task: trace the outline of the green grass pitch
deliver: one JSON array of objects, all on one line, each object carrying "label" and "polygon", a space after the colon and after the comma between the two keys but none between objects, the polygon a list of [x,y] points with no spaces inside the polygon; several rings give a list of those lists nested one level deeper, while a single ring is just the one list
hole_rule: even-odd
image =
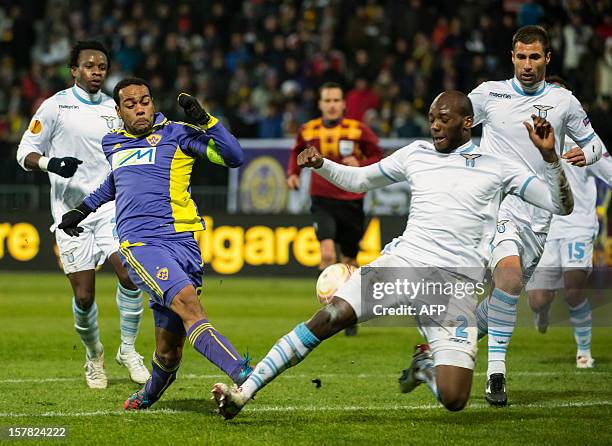
[{"label": "green grass pitch", "polygon": [[[470,405],[461,413],[451,413],[438,406],[425,385],[408,395],[399,394],[396,379],[409,360],[413,345],[421,340],[415,328],[389,327],[363,327],[354,339],[340,334],[325,343],[302,363],[288,371],[265,389],[235,420],[227,422],[218,416],[208,394],[211,384],[224,379],[218,370],[187,346],[177,381],[151,410],[137,413],[122,413],[121,404],[136,387],[114,360],[119,338],[118,315],[114,299],[115,280],[109,275],[98,275],[97,288],[101,335],[105,348],[109,389],[92,391],[85,386],[83,374],[84,351],[73,328],[68,281],[60,274],[1,273],[0,286],[0,426],[5,432],[8,426],[67,426],[69,438],[55,442],[77,444],[281,444],[285,445],[304,444],[612,444],[612,328],[594,328],[593,350],[598,366],[593,370],[576,371],[573,357],[575,350],[571,329],[565,327],[551,328],[545,336],[528,327],[517,328],[510,347],[508,388],[510,407],[490,409],[483,398],[486,344],[481,344]],[[279,337],[316,311],[318,304],[313,294],[314,280],[228,277],[207,279],[204,290],[204,303],[212,323],[241,350],[259,360]],[[137,345],[148,363],[154,347],[152,314],[147,308]],[[323,384],[319,389],[310,381],[318,377]],[[0,443],[13,445],[19,441],[3,439]],[[527,305],[521,299],[523,313]]]}]

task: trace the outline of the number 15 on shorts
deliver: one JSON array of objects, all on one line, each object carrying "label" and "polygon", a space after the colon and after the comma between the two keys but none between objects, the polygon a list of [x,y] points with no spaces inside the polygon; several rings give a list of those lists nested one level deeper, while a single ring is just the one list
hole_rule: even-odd
[{"label": "number 15 on shorts", "polygon": [[581,260],[584,258],[585,254],[585,243],[583,242],[575,242],[573,243],[569,243],[568,246],[568,253],[569,259],[574,260]]}]

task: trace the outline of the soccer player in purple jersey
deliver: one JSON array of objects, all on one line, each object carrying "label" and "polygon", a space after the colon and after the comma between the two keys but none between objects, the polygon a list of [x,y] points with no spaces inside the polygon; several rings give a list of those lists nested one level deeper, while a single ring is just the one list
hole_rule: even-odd
[{"label": "soccer player in purple jersey", "polygon": [[75,237],[83,230],[78,225],[85,217],[110,200],[116,200],[117,228],[121,243],[120,256],[132,280],[151,295],[150,307],[154,311],[156,346],[152,361],[152,376],[142,389],[130,396],[123,406],[125,410],[146,409],[156,402],[175,379],[180,364],[185,337],[189,338],[195,349],[226,373],[239,385],[252,372],[247,359],[243,359],[229,341],[209,323],[207,314],[197,298],[202,282],[203,265],[199,245],[192,234],[205,229],[190,193],[191,172],[196,158],[205,158],[228,167],[241,166],[244,152],[238,142],[217,119],[207,113],[192,96],[181,94],[178,102],[200,126],[169,120],[156,111],[148,83],[138,77],[119,81],[113,92],[117,114],[123,120],[124,128],[107,134],[102,141],[103,150],[112,170],[104,183],[75,208],[64,214],[59,228]]}]

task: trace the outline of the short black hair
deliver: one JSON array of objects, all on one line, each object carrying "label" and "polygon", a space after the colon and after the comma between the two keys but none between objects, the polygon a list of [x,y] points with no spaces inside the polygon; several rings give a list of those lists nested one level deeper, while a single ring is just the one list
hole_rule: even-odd
[{"label": "short black hair", "polygon": [[321,97],[321,94],[324,89],[340,89],[342,92],[344,98],[344,91],[342,87],[339,83],[333,82],[324,82],[319,88],[319,97]]},{"label": "short black hair", "polygon": [[472,102],[466,94],[458,90],[448,90],[439,95],[451,103],[454,109],[463,117],[472,116],[474,115]]},{"label": "short black hair", "polygon": [[461,94],[457,96],[456,100],[456,104],[458,108],[459,113],[464,117],[470,116],[474,117],[473,106],[471,101],[468,96],[464,93],[460,92]]},{"label": "short black hair", "polygon": [[131,85],[141,85],[146,86],[148,90],[151,97],[152,97],[151,88],[148,82],[143,79],[135,77],[131,77],[123,79],[116,84],[113,90],[113,98],[117,106],[121,105],[120,104],[119,91],[124,88]]},{"label": "short black hair", "polygon": [[534,25],[528,25],[520,28],[516,31],[513,37],[512,44],[512,51],[515,47],[518,42],[526,44],[531,44],[535,42],[541,42],[545,54],[550,53],[550,40],[547,31],[542,26]]},{"label": "short black hair", "polygon": [[434,104],[438,104],[441,103],[447,106],[452,114],[456,113],[463,118],[468,117],[474,117],[472,102],[466,94],[457,90],[446,90],[438,95],[432,102],[430,105],[430,111]]},{"label": "short black hair", "polygon": [[72,47],[70,55],[69,64],[70,68],[79,66],[79,60],[80,52],[84,50],[94,50],[102,52],[106,56],[107,62],[107,69],[110,68],[110,61],[109,52],[103,43],[93,40],[86,41],[79,41]]}]

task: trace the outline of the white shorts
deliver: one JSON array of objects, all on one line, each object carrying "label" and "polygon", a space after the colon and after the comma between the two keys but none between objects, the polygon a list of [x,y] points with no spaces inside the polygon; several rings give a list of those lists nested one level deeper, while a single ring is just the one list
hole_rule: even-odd
[{"label": "white shorts", "polygon": [[502,259],[509,256],[520,256],[523,275],[523,284],[529,280],[543,253],[546,239],[546,233],[534,232],[529,219],[512,208],[505,208],[501,207],[498,216],[497,229],[493,240],[491,244],[491,253],[489,261],[489,269],[494,270],[498,262]]},{"label": "white shorts", "polygon": [[576,270],[585,271],[589,275],[592,269],[593,247],[593,238],[580,238],[547,240],[543,255],[526,287],[528,291],[539,289],[550,290],[564,289],[564,273],[567,271]]},{"label": "white shorts", "polygon": [[94,269],[101,264],[112,254],[119,250],[119,239],[115,227],[115,209],[114,202],[110,202],[99,208],[96,212],[89,215],[80,225],[85,230],[77,237],[71,237],[61,230],[56,229],[55,235],[60,254],[60,258],[65,274]]},{"label": "white shorts", "polygon": [[[335,295],[349,303],[354,310],[360,323],[382,315],[386,309],[412,306],[415,310],[414,314],[419,330],[429,344],[434,358],[434,365],[450,365],[474,370],[477,349],[477,333],[475,313],[477,298],[475,294],[468,294],[459,298],[454,295],[446,296],[430,296],[425,293],[415,294],[411,297],[402,293],[383,296],[377,299],[371,291],[377,283],[394,283],[401,273],[401,279],[416,284],[425,282],[432,283],[457,284],[462,286],[475,281],[459,274],[432,267],[391,254],[384,254],[371,263],[358,269],[345,284],[340,287]],[[443,312],[435,313],[435,309],[443,303],[445,308]],[[430,314],[422,313],[424,308],[434,309]]]}]

